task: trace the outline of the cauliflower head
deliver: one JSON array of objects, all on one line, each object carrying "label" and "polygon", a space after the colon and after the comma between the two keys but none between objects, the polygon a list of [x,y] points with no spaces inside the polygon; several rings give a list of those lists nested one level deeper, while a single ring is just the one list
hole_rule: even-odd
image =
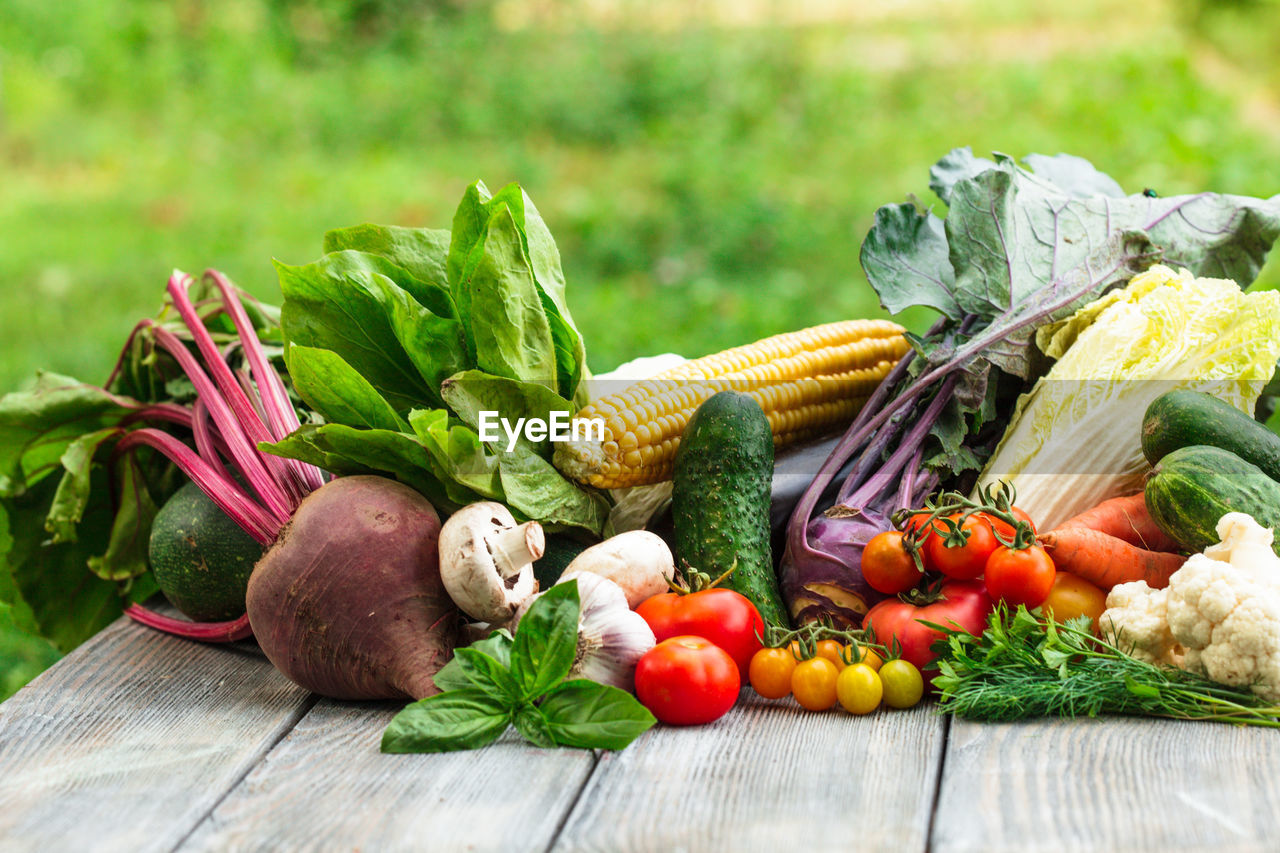
[{"label": "cauliflower head", "polygon": [[1100,618],[1099,623],[1103,635],[1111,638],[1116,645],[1136,658],[1152,663],[1175,664],[1176,642],[1171,632],[1167,614],[1167,590],[1152,589],[1144,580],[1116,585],[1107,596],[1106,609]]},{"label": "cauliflower head", "polygon": [[1175,642],[1186,649],[1183,668],[1200,672],[1221,684],[1250,688],[1267,701],[1280,702],[1280,560],[1272,550],[1273,533],[1243,513],[1228,513],[1219,522],[1216,529],[1221,542],[1192,557],[1170,579],[1165,605],[1169,631]]}]

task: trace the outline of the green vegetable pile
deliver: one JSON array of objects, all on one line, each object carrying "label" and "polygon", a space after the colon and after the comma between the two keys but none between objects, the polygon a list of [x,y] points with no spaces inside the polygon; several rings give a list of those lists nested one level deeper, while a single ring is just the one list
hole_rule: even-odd
[{"label": "green vegetable pile", "polygon": [[510,453],[484,445],[478,436],[480,411],[500,411],[505,419],[549,419],[556,410],[570,416],[584,400],[586,367],[583,343],[568,311],[558,250],[532,202],[515,183],[492,196],[479,181],[468,189],[454,216],[452,232],[365,225],[326,234],[322,259],[304,266],[277,265],[283,296],[281,323],[287,346],[285,360],[297,393],[326,423],[307,425],[271,448],[272,452],[311,463],[336,474],[382,473],[412,485],[445,513],[477,500],[502,501],[523,520],[537,520],[552,528],[578,528],[598,535],[608,515],[606,498],[563,477],[550,463],[552,443],[520,439]]},{"label": "green vegetable pile", "polygon": [[985,721],[1009,721],[1041,717],[1094,717],[1105,714],[1166,717],[1187,720],[1204,720],[1280,728],[1280,707],[1269,706],[1250,691],[1226,687],[1192,672],[1139,660],[1117,646],[1090,634],[1088,616],[1062,624],[1034,615],[1021,605],[1014,612],[1001,604],[990,615],[982,637],[936,625],[948,635],[936,645],[944,647],[933,684],[940,692],[939,709],[966,718]]}]

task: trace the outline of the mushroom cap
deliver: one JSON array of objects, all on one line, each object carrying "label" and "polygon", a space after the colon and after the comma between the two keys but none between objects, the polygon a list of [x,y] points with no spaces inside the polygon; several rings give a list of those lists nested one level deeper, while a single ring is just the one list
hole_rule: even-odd
[{"label": "mushroom cap", "polygon": [[474,619],[499,624],[508,622],[518,607],[531,597],[538,589],[531,564],[543,553],[545,539],[541,526],[536,522],[517,523],[508,508],[498,502],[477,502],[458,510],[443,524],[439,540],[440,574],[447,592],[461,610]]}]

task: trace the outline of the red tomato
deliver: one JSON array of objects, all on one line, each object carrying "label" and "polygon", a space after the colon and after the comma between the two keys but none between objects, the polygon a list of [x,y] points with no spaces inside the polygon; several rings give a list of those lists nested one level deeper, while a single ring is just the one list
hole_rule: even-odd
[{"label": "red tomato", "polygon": [[1016,550],[1001,546],[991,554],[985,569],[985,581],[988,592],[994,598],[1000,599],[1012,606],[1022,604],[1030,608],[1037,607],[1045,601],[1053,587],[1056,573],[1052,560],[1040,546]]},{"label": "red tomato", "polygon": [[930,538],[927,543],[927,552],[930,567],[953,579],[968,580],[982,576],[988,556],[1000,545],[993,532],[989,519],[975,513],[961,522],[961,529],[968,534],[964,546],[948,547],[944,533],[940,533]]},{"label": "red tomato", "polygon": [[[1015,533],[1012,525],[1000,519],[992,518],[988,516],[988,520],[993,526],[996,532],[1003,536],[1011,541]],[[1031,527],[1033,535],[1036,531],[1036,527],[1032,519],[1025,511],[1016,506],[1012,508],[1012,513],[1015,517],[1028,523]]]},{"label": "red tomato", "polygon": [[926,627],[920,620],[950,627],[957,627],[978,635],[985,628],[987,617],[993,607],[993,603],[981,581],[945,581],[938,592],[939,600],[918,605],[905,602],[896,597],[879,603],[870,609],[864,618],[863,627],[875,631],[876,642],[893,649],[895,639],[901,647],[902,657],[921,670],[937,656],[930,648],[933,642],[944,635],[939,631]]},{"label": "red tomato", "polygon": [[860,566],[863,577],[872,588],[885,594],[896,594],[910,589],[918,584],[923,575],[912,556],[903,546],[904,532],[892,530],[877,534],[867,543],[862,553]]},{"label": "red tomato", "polygon": [[[931,514],[930,510],[918,510],[911,513],[904,526],[903,533],[911,533],[916,530],[924,527]],[[933,522],[920,543],[919,553],[926,564],[926,568],[930,568],[927,564],[927,548],[930,541],[937,538],[936,526],[938,522]]]},{"label": "red tomato", "polygon": [[727,712],[737,699],[741,683],[736,664],[727,652],[702,637],[694,636],[676,636],[660,642],[638,660],[635,676],[636,693],[641,703],[661,721],[671,725],[696,725],[714,721]]},{"label": "red tomato", "polygon": [[722,587],[689,594],[663,593],[645,600],[635,609],[649,625],[659,642],[673,636],[690,635],[704,637],[727,652],[737,664],[740,678],[744,683],[748,680],[751,657],[763,646],[758,636],[764,634],[764,623],[756,607],[738,592]]}]

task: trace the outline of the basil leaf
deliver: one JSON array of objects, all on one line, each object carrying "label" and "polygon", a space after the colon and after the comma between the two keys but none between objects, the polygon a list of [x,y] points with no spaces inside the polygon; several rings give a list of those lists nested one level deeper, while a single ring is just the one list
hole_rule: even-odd
[{"label": "basil leaf", "polygon": [[539,707],[556,742],[566,747],[622,749],[655,724],[656,719],[633,695],[616,687],[582,679],[574,679],[563,683],[549,693]]},{"label": "basil leaf", "polygon": [[536,746],[544,748],[554,748],[557,744],[551,733],[548,722],[537,705],[525,704],[516,711],[512,721],[517,731],[527,740]]},{"label": "basil leaf", "polygon": [[407,706],[395,716],[382,736],[381,751],[387,753],[427,753],[479,748],[496,740],[507,728],[511,716],[507,704],[478,688],[467,688],[438,694]]},{"label": "basil leaf", "polygon": [[[438,688],[445,691],[479,686],[473,678],[473,668],[459,659],[457,653],[461,648],[455,651],[455,656],[438,671],[433,680]],[[499,629],[483,639],[473,643],[467,648],[483,654],[508,671],[511,664],[512,635],[505,629]]]},{"label": "basil leaf", "polygon": [[521,619],[516,630],[512,652],[511,671],[523,690],[523,699],[528,700],[538,697],[565,678],[573,662],[576,651],[580,605],[577,580],[571,580],[554,586],[538,597]]},{"label": "basil leaf", "polygon": [[513,704],[521,701],[522,691],[508,667],[493,657],[474,647],[464,647],[454,650],[454,661],[473,684],[491,693],[497,693]]}]

